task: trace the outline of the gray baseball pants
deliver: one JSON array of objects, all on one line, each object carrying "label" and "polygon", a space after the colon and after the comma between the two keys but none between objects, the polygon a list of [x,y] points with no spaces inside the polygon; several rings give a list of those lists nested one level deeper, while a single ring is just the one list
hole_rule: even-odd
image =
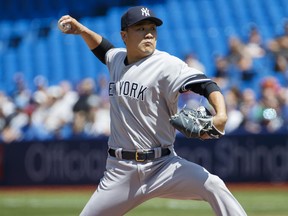
[{"label": "gray baseball pants", "polygon": [[245,216],[246,214],[241,206],[227,188],[222,180],[217,176],[211,174],[201,166],[175,155],[171,155],[159,158],[151,162],[144,163],[140,163],[133,161],[120,160],[109,156],[107,159],[106,170],[103,177],[100,182],[99,186],[86,205],[80,215],[83,216],[121,216],[142,203],[152,198],[158,197],[178,199],[204,200],[208,202],[217,216]]}]

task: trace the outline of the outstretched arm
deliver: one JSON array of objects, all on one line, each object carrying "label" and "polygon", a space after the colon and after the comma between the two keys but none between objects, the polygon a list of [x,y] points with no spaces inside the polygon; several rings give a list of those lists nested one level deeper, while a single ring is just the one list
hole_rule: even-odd
[{"label": "outstretched arm", "polygon": [[[61,31],[66,34],[74,34],[81,35],[81,36],[84,40],[90,49],[91,50],[93,50],[99,46],[99,45],[102,41],[102,36],[91,30],[82,24],[72,17],[68,15],[65,15],[61,17],[58,22],[58,26]],[[64,28],[62,27],[66,25],[67,27],[67,25],[71,28]]]},{"label": "outstretched arm", "polygon": [[108,50],[114,47],[111,43],[100,35],[83,25],[75,19],[69,15],[65,15],[60,18],[58,22],[58,26],[61,31],[66,34],[72,34],[81,35],[81,36],[84,40],[90,49],[99,60],[104,64],[106,64],[105,60],[105,56]]}]

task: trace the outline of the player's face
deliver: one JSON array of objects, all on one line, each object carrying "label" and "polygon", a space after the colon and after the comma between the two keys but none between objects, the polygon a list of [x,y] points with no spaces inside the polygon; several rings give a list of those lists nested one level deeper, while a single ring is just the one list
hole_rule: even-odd
[{"label": "player's face", "polygon": [[144,57],[151,55],[154,51],[156,47],[157,33],[156,26],[153,22],[149,21],[143,21],[131,26],[126,30],[128,31],[121,32],[122,36],[123,39],[126,45],[128,57],[128,60],[134,58],[135,60],[139,60]]}]

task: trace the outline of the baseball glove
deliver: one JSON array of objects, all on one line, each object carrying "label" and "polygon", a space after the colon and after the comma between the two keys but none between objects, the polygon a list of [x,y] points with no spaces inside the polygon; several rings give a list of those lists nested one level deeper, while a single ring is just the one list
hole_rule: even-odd
[{"label": "baseball glove", "polygon": [[213,117],[209,111],[203,106],[200,106],[200,107],[196,109],[192,109],[184,108],[178,113],[170,117],[170,122],[174,127],[188,138],[197,138],[201,139],[201,137],[204,133],[208,134],[211,139],[217,139],[224,135],[225,132],[222,132],[217,129],[213,124]]}]

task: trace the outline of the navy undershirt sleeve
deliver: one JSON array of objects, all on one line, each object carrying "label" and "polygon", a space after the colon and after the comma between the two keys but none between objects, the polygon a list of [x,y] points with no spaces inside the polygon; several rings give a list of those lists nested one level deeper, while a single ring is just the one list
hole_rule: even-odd
[{"label": "navy undershirt sleeve", "polygon": [[186,90],[189,90],[204,96],[204,97],[208,98],[211,92],[217,91],[221,92],[220,88],[219,87],[215,82],[211,81],[205,81],[207,82],[203,82],[191,84],[186,86]]},{"label": "navy undershirt sleeve", "polygon": [[113,44],[111,44],[108,40],[103,37],[102,36],[102,40],[101,42],[95,49],[91,50],[96,57],[104,64],[106,64],[105,60],[105,56],[108,50],[112,49],[113,48],[114,48]]}]

